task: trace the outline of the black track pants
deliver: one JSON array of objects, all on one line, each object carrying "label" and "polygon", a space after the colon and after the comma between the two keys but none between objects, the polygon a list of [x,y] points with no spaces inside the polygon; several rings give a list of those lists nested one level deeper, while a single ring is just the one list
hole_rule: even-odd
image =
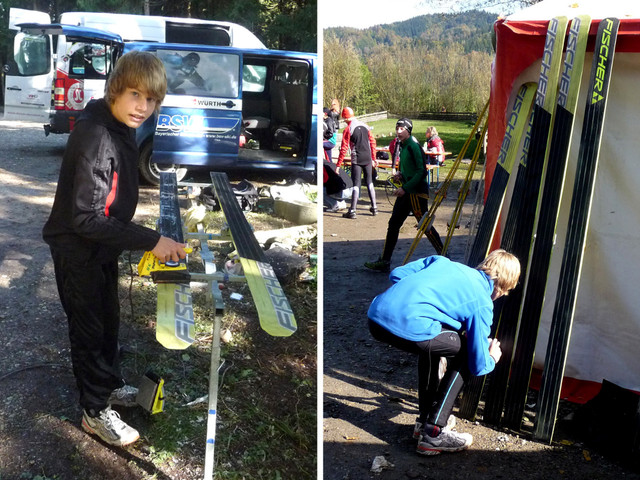
[{"label": "black track pants", "polygon": [[[391,261],[392,255],[398,240],[400,229],[411,212],[417,221],[419,221],[428,210],[428,199],[418,194],[413,194],[405,193],[404,195],[396,198],[388,225],[386,237],[381,258],[382,260]],[[427,235],[431,241],[437,245],[436,250],[439,255],[442,251],[442,243],[438,233],[432,225]]]},{"label": "black track pants", "polygon": [[[467,358],[466,339],[457,332],[443,329],[441,333],[432,339],[418,342],[407,340],[395,335],[373,321],[369,319],[369,328],[372,335],[377,340],[391,345],[402,350],[419,355],[418,366],[418,388],[420,421],[444,427],[453,409],[455,401],[470,373],[467,364]],[[441,356],[447,358],[447,370],[441,381],[438,376],[438,369]]]},{"label": "black track pants", "polygon": [[85,409],[99,411],[106,407],[110,393],[124,384],[119,366],[118,336],[120,319],[119,314],[118,283],[118,260],[104,264],[79,264],[61,255],[52,249],[57,285],[61,302],[68,319],[69,333],[73,370],[80,393],[80,404]]}]

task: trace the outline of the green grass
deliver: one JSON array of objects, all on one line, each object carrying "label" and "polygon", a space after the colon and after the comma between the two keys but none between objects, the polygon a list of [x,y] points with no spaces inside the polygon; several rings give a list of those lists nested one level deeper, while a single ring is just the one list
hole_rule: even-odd
[{"label": "green grass", "polygon": [[[424,120],[415,120],[412,134],[422,146],[426,140],[425,133],[428,126],[435,126],[438,131],[439,136],[443,139],[446,151],[453,153],[447,156],[448,161],[440,168],[439,175],[440,182],[447,178],[452,166],[473,128],[475,123],[463,121],[440,121],[436,122]],[[367,123],[373,128],[373,132],[377,139],[378,146],[387,146],[395,136],[395,130],[396,118],[390,118],[385,120],[381,120]],[[456,188],[465,177],[469,167],[463,162],[456,171],[452,183],[452,188]],[[464,156],[465,159],[471,159],[477,145],[474,131],[474,136]],[[474,178],[478,178],[484,158],[481,154]],[[381,173],[381,179],[386,179],[387,173]]]},{"label": "green grass", "polygon": [[[445,150],[453,154],[447,158],[455,158],[462,148],[473,128],[475,122],[459,121],[439,121],[415,120],[412,134],[422,146],[426,140],[425,132],[428,126],[435,126],[439,135],[444,142]],[[395,136],[395,130],[396,118],[389,118],[389,119],[370,122],[367,124],[373,128],[373,133],[377,138],[378,146],[388,146],[391,141]],[[476,147],[477,142],[474,137],[466,153],[465,158],[471,158]]]}]

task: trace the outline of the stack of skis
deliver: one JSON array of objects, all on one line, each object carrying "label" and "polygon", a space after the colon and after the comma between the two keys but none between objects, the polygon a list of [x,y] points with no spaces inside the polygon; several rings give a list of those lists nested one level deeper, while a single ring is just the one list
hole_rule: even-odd
[{"label": "stack of skis", "polygon": [[[522,267],[521,284],[508,295],[496,302],[492,334],[501,341],[503,356],[490,376],[485,396],[484,421],[520,430],[529,384],[557,222],[582,75],[591,20],[588,16],[578,16],[570,21],[565,17],[556,17],[549,22],[538,84],[528,83],[521,86],[507,118],[507,126],[497,164],[468,263],[476,266],[488,253],[499,219],[510,177],[518,156],[517,171],[500,246],[518,256]],[[563,256],[533,433],[535,438],[550,441],[553,435],[578,288],[596,173],[609,84],[619,23],[619,19],[607,18],[599,23],[595,44],[578,155],[578,162],[571,203],[565,244],[558,247]],[[464,387],[460,415],[473,420],[484,386],[484,377],[476,377]]]}]

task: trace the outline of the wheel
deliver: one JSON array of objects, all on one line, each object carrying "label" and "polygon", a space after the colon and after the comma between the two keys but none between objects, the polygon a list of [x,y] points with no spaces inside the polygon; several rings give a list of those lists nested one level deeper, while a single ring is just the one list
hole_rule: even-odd
[{"label": "wheel", "polygon": [[153,149],[153,142],[147,142],[142,148],[140,152],[139,163],[139,168],[140,174],[146,183],[156,186],[159,185],[160,172],[175,172],[177,177],[177,181],[181,181],[187,175],[187,169],[176,165],[160,165],[151,161],[151,156]]}]

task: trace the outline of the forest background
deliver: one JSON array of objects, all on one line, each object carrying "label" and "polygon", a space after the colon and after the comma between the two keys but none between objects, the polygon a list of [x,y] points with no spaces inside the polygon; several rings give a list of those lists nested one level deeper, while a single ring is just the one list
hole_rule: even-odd
[{"label": "forest background", "polygon": [[465,12],[424,15],[404,21],[362,29],[336,27],[323,29],[323,102],[327,107],[333,98],[340,100],[341,105],[353,108],[356,115],[378,111],[386,111],[414,116],[419,112],[440,112],[443,108],[448,112],[479,112],[488,100],[493,54],[493,24],[498,18],[497,14],[479,10],[470,10]]}]

